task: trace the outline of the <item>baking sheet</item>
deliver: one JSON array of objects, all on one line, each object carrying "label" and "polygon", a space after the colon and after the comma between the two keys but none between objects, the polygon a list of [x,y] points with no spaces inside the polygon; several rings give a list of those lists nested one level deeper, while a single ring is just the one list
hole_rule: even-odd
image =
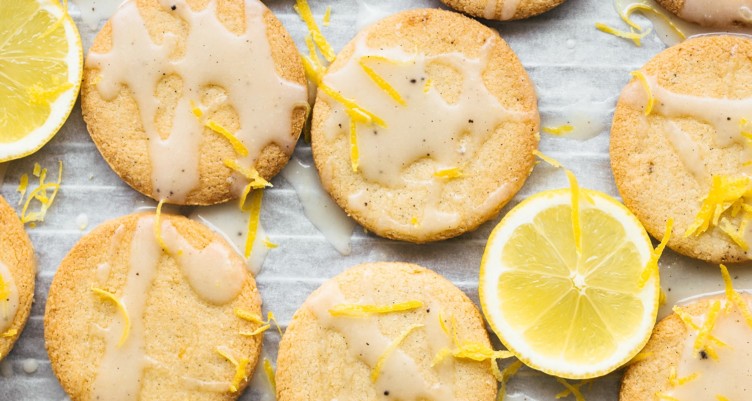
[{"label": "baking sheet", "polygon": [[[540,150],[560,161],[577,175],[581,185],[618,197],[610,168],[608,152],[608,127],[615,98],[629,79],[629,72],[637,69],[666,46],[651,34],[639,49],[627,41],[598,32],[594,27],[595,21],[622,26],[610,0],[571,0],[542,16],[517,22],[485,23],[498,30],[518,55],[536,85],[543,127],[570,120],[592,123],[598,135],[584,141],[541,135]],[[35,161],[54,172],[58,160],[64,161],[63,186],[44,223],[28,229],[39,263],[35,301],[29,321],[15,348],[0,365],[0,400],[62,400],[67,398],[52,373],[43,342],[43,314],[48,290],[58,263],[86,231],[107,220],[124,215],[154,203],[128,187],[108,168],[88,136],[78,104],[59,134],[37,154],[9,164],[0,192],[11,204],[18,201],[16,190],[21,174],[31,172]],[[274,187],[266,191],[261,218],[269,238],[280,246],[270,251],[257,280],[266,309],[274,312],[283,328],[308,295],[325,280],[358,263],[369,261],[407,261],[429,267],[453,281],[477,303],[477,273],[485,242],[498,218],[461,237],[428,245],[416,245],[377,238],[357,227],[351,239],[351,254],[343,257],[305,217],[294,188],[279,175],[273,181]],[[310,0],[313,11],[319,22],[328,4],[332,6],[331,26],[321,28],[336,50],[342,48],[362,26],[379,17],[404,9],[422,7],[442,7],[438,0]],[[717,266],[701,263],[667,251],[661,261],[662,283],[670,299],[662,314],[676,301],[691,295],[724,289]],[[524,367],[509,383],[507,400],[552,400],[563,388],[552,378]],[[501,214],[535,192],[568,185],[562,172],[540,163],[519,194]],[[302,51],[306,28],[292,9],[293,0],[270,0],[265,3],[274,11],[293,36]],[[582,388],[588,401],[617,401],[620,371]],[[69,3],[70,12],[79,27],[86,51],[98,29],[84,22],[76,4]],[[737,289],[752,289],[752,269],[742,266],[731,269]],[[264,353],[274,362],[280,337],[274,329],[265,334]],[[247,391],[240,400],[269,400],[262,377],[252,382],[259,385]],[[300,141],[294,155],[304,163],[312,163],[310,146]],[[77,0],[80,5],[103,7],[121,0]],[[78,226],[88,221],[88,228],[82,231]]]}]

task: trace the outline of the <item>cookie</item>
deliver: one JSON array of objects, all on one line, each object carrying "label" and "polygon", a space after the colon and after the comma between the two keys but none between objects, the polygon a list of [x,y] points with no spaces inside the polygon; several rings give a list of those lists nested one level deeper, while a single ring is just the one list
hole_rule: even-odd
[{"label": "cookie", "polygon": [[239,196],[250,180],[260,186],[257,174],[268,180],[282,169],[290,157],[305,121],[307,110],[307,83],[297,48],[280,21],[258,0],[197,1],[132,0],[124,3],[96,36],[86,59],[82,88],[83,116],[92,139],[108,164],[130,186],[153,199],[175,204],[202,205],[216,204]]},{"label": "cookie", "polygon": [[708,27],[727,28],[752,27],[752,1],[748,0],[730,0],[726,1],[708,0],[657,0],[663,7],[684,20],[704,26]]},{"label": "cookie", "polygon": [[668,219],[673,219],[673,231],[668,246],[679,253],[712,262],[739,262],[749,260],[751,255],[745,250],[749,235],[744,231],[751,214],[740,211],[745,201],[740,193],[734,195],[731,185],[735,182],[742,188],[752,188],[751,152],[744,133],[752,129],[749,124],[752,105],[752,39],[740,36],[717,35],[693,38],[660,53],[646,64],[623,90],[616,108],[611,131],[610,153],[615,182],[626,206],[632,210],[652,236],[662,239]]},{"label": "cookie", "polygon": [[[474,304],[454,285],[434,272],[413,264],[381,262],[358,265],[329,280],[311,294],[294,316],[280,343],[276,372],[277,400],[282,401],[313,400],[364,400],[415,399],[492,401],[496,395],[496,385],[489,361],[479,362],[455,358],[442,351],[453,348],[453,332],[459,342],[476,344],[480,348],[490,349],[489,339],[481,316]],[[392,312],[369,313],[380,307]]]},{"label": "cookie", "polygon": [[324,187],[341,207],[365,228],[383,237],[421,243],[449,238],[474,229],[497,214],[522,186],[534,166],[533,152],[538,144],[539,118],[533,84],[514,53],[495,31],[457,13],[434,9],[419,9],[402,12],[379,21],[358,34],[342,51],[328,69],[319,87],[312,123],[312,141],[313,157]]},{"label": "cookie", "polygon": [[493,20],[517,20],[532,17],[541,14],[554,8],[563,3],[566,0],[440,0],[445,4],[454,9],[468,14],[475,17]]},{"label": "cookie", "polygon": [[143,213],[130,215],[104,223],[82,238],[62,261],[53,279],[46,304],[44,337],[52,368],[63,388],[73,401],[98,400],[172,399],[191,400],[235,400],[246,386],[256,364],[261,349],[262,337],[252,332],[260,327],[261,298],[243,260],[224,239],[201,224],[180,216],[162,215],[155,227],[155,214]]},{"label": "cookie", "polygon": [[22,223],[11,206],[0,195],[0,360],[4,358],[11,350],[22,331],[29,316],[34,296],[36,265],[32,244],[25,231]]},{"label": "cookie", "polygon": [[[657,393],[683,400],[696,399],[718,399],[719,395],[731,399],[745,399],[752,389],[749,378],[752,367],[752,341],[752,328],[747,324],[737,308],[733,307],[729,313],[723,311],[722,307],[727,301],[722,297],[703,298],[680,308],[687,315],[697,327],[701,327],[708,316],[713,302],[719,302],[721,309],[711,334],[729,346],[713,345],[710,339],[711,351],[701,346],[699,350],[694,346],[699,331],[685,323],[681,317],[675,313],[663,319],[656,325],[652,337],[642,352],[643,358],[629,366],[623,378],[620,393],[620,401],[651,401],[659,399]],[[745,293],[742,297],[746,302],[748,308],[752,307],[752,296]]]}]

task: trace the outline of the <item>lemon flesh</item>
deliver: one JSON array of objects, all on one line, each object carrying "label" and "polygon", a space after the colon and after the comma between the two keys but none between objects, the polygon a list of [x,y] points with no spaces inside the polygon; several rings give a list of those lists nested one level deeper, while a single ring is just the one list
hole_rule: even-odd
[{"label": "lemon flesh", "polygon": [[572,209],[569,192],[562,190],[536,195],[513,210],[499,225],[490,238],[481,268],[481,303],[489,322],[506,346],[524,362],[537,369],[566,378],[584,378],[602,375],[615,369],[639,352],[649,336],[657,313],[658,281],[654,276],[645,286],[640,286],[640,276],[648,261],[652,247],[645,231],[636,219],[619,203],[596,191],[584,191],[593,202],[580,201],[581,252],[577,252],[572,219]]},{"label": "lemon flesh", "polygon": [[74,23],[58,3],[51,0],[15,0],[0,2],[0,18],[3,22],[3,28],[0,32],[0,162],[24,156],[37,150],[57,132],[71,111],[79,89],[82,70],[82,51],[80,39]]}]

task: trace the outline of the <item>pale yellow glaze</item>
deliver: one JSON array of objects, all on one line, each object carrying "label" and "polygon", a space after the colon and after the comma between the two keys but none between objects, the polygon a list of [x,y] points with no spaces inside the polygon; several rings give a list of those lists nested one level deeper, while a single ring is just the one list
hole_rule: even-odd
[{"label": "pale yellow glaze", "polygon": [[[382,334],[374,317],[356,317],[332,316],[329,311],[336,305],[353,303],[346,299],[335,282],[329,280],[319,290],[306,301],[306,307],[310,309],[323,327],[333,330],[343,336],[348,346],[348,352],[371,368],[375,366],[380,357],[394,340]],[[424,373],[412,358],[398,348],[386,360],[382,367],[381,373],[374,385],[378,399],[388,400],[417,401],[428,399],[433,400],[454,400],[453,369],[452,360],[447,360],[440,366],[436,367],[439,380],[429,382]],[[442,348],[451,347],[451,341],[441,328],[437,317],[438,309],[430,308],[431,313],[427,313],[423,327],[419,329],[426,333],[431,351],[435,354]],[[341,394],[342,399],[354,399],[354,394]],[[364,299],[354,303],[368,304],[370,300]],[[389,396],[382,395],[387,391]]]},{"label": "pale yellow glaze", "polygon": [[732,26],[739,22],[752,23],[752,0],[685,0],[682,8],[679,14],[680,17],[690,21],[696,22],[702,25],[725,26]]},{"label": "pale yellow glaze", "polygon": [[[714,348],[718,354],[718,361],[709,358],[703,359],[694,349],[694,344],[698,334],[696,330],[689,329],[689,335],[685,341],[684,350],[677,368],[677,378],[685,378],[696,373],[697,378],[686,383],[674,386],[667,394],[683,401],[698,401],[717,400],[719,395],[729,400],[748,400],[752,391],[752,329],[735,306],[727,313],[721,312],[711,334],[728,345]],[[694,323],[701,327],[707,315],[693,316]],[[748,307],[752,307],[752,297],[746,294],[745,298]],[[722,300],[724,305],[728,301]]]},{"label": "pale yellow glaze", "polygon": [[[496,38],[488,38],[477,58],[470,58],[461,53],[430,55],[419,53],[407,53],[399,48],[369,48],[362,37],[356,44],[354,52],[343,67],[327,75],[324,82],[347,98],[354,99],[362,107],[382,119],[386,125],[356,123],[359,171],[366,180],[391,188],[422,189],[432,194],[429,198],[437,201],[425,205],[422,214],[409,224],[392,221],[384,221],[389,229],[410,232],[414,230],[439,230],[458,225],[461,219],[459,213],[439,209],[439,201],[449,180],[435,176],[420,180],[406,178],[408,170],[417,162],[429,162],[436,172],[455,168],[461,172],[465,164],[472,160],[486,139],[500,126],[506,122],[528,121],[536,117],[533,112],[509,110],[503,107],[495,96],[489,92],[483,81],[483,73],[487,66]],[[448,102],[430,82],[429,68],[440,65],[460,73],[462,80],[456,100]],[[349,135],[350,120],[342,105],[330,100],[334,109],[326,122],[329,135]],[[489,195],[478,207],[482,213],[494,208],[510,194],[510,185],[503,184]],[[365,64],[387,81],[404,100],[404,105],[400,105],[369,77],[360,64]],[[370,200],[370,193],[364,190],[350,195],[346,202],[351,210],[361,210]]]},{"label": "pale yellow glaze", "polygon": [[[246,0],[246,31],[240,35],[233,34],[217,19],[214,1],[210,2],[203,10],[191,10],[184,0],[161,1],[166,10],[175,5],[174,13],[184,20],[188,27],[188,35],[182,43],[183,57],[171,58],[177,49],[179,40],[171,33],[166,33],[161,43],[155,43],[146,28],[135,1],[125,2],[112,19],[112,50],[104,54],[89,52],[86,66],[100,70],[97,90],[106,99],[113,99],[119,94],[123,85],[127,86],[138,106],[143,127],[149,138],[150,154],[154,197],[180,202],[199,184],[199,150],[204,128],[192,112],[192,102],[207,113],[225,104],[232,105],[239,118],[240,128],[234,135],[249,149],[249,156],[240,159],[241,165],[252,166],[266,146],[275,143],[287,152],[291,152],[295,144],[290,128],[293,109],[307,105],[307,89],[303,86],[283,79],[276,74],[263,16],[267,9],[257,0]],[[183,81],[183,93],[176,107],[174,119],[169,133],[159,133],[155,120],[160,103],[154,92],[164,75],[178,75]],[[226,98],[212,105],[201,105],[200,96],[208,85],[216,85],[224,89]]]},{"label": "pale yellow glaze", "polygon": [[19,305],[19,296],[15,281],[10,271],[7,266],[0,262],[0,276],[4,282],[8,291],[8,295],[4,298],[0,299],[0,335],[10,328],[15,318]]}]

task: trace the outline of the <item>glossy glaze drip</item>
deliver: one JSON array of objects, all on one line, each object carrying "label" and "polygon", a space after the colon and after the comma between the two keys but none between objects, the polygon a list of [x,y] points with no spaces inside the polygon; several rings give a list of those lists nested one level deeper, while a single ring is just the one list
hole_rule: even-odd
[{"label": "glossy glaze drip", "polygon": [[176,261],[191,287],[200,298],[210,303],[218,305],[226,304],[236,298],[245,284],[246,272],[241,262],[231,256],[230,251],[225,245],[218,242],[213,242],[201,249],[197,249],[186,240],[169,221],[162,221],[161,235],[164,242],[171,255]]},{"label": "glossy glaze drip", "polygon": [[[431,175],[417,179],[406,172],[418,163],[430,165],[436,171],[456,168],[461,171],[465,164],[474,158],[479,147],[492,133],[507,123],[525,122],[536,118],[534,112],[506,110],[486,87],[482,77],[497,39],[489,38],[482,48],[477,58],[469,58],[460,53],[432,55],[406,53],[400,48],[368,48],[363,35],[356,44],[354,53],[342,68],[327,75],[324,80],[326,84],[357,102],[360,106],[384,120],[386,128],[375,124],[357,124],[357,142],[359,150],[359,173],[366,180],[384,187],[424,190],[430,194],[420,216],[409,216],[407,221],[391,221],[389,229],[418,230],[435,227],[439,230],[459,224],[460,216],[455,210],[443,210],[439,204],[449,180]],[[453,70],[461,76],[456,98],[448,102],[431,82],[430,71],[437,66]],[[326,122],[326,131],[332,138],[336,135],[349,135],[350,121],[343,106],[331,101],[333,111]],[[372,80],[362,68],[361,63],[365,64],[390,84],[404,100],[405,105],[400,105]],[[370,201],[371,194],[366,189],[350,196],[347,200],[350,209],[357,211],[364,208]],[[496,193],[505,192],[506,188],[500,188]]]},{"label": "glossy glaze drip", "polygon": [[685,167],[693,176],[697,181],[704,184],[709,177],[705,169],[702,154],[696,142],[673,121],[667,121],[664,133],[682,163]]},{"label": "glossy glaze drip", "polygon": [[[204,129],[192,112],[192,104],[201,105],[201,95],[209,85],[216,85],[224,89],[226,97],[221,104],[233,105],[241,127],[234,135],[249,149],[249,156],[240,159],[242,165],[253,165],[263,149],[274,142],[286,152],[291,152],[295,144],[290,131],[293,109],[306,106],[307,93],[304,86],[284,80],[277,75],[263,19],[266,8],[256,0],[246,0],[246,30],[240,36],[228,31],[217,18],[213,1],[202,10],[194,11],[183,0],[161,1],[165,9],[175,6],[173,13],[187,24],[188,34],[184,41],[168,32],[157,42],[149,35],[135,2],[125,2],[112,20],[112,51],[103,54],[91,52],[87,58],[87,67],[101,70],[97,88],[104,99],[114,99],[120,92],[123,84],[128,87],[139,108],[143,128],[149,139],[153,189],[152,197],[178,202],[182,201],[199,183],[199,150]],[[175,108],[175,114],[169,134],[160,132],[155,121],[160,105],[154,93],[163,76],[178,75],[183,81],[183,93]],[[181,48],[184,54],[178,58],[171,58]]]},{"label": "glossy glaze drip", "polygon": [[110,275],[111,269],[111,263],[120,247],[125,231],[125,227],[121,224],[114,232],[109,242],[109,246],[103,262],[97,265],[97,279],[100,285],[105,285]]},{"label": "glossy glaze drip", "polygon": [[[696,330],[689,329],[689,335],[685,341],[680,361],[677,367],[677,378],[683,378],[698,373],[697,378],[684,384],[673,386],[668,394],[682,401],[695,401],[716,400],[719,395],[729,400],[747,400],[752,390],[752,328],[747,324],[738,309],[734,307],[728,314],[721,312],[712,332],[713,336],[726,343],[728,347],[714,347],[719,356],[717,361],[710,358],[703,359],[694,349],[694,343],[698,334]],[[694,324],[701,325],[705,320],[706,316],[694,316]],[[749,307],[752,307],[752,297],[747,295],[743,296]]]},{"label": "glossy glaze drip", "polygon": [[293,158],[281,172],[282,176],[293,186],[303,207],[304,212],[309,220],[342,255],[349,255],[351,250],[350,243],[350,238],[354,230],[355,224],[330,197],[325,191],[321,185],[320,179],[315,169],[311,166],[303,164],[300,160]]},{"label": "glossy glaze drip", "polygon": [[[747,140],[742,133],[742,121],[749,120],[752,109],[752,98],[737,99],[702,97],[671,92],[658,84],[657,79],[651,76],[645,76],[655,101],[652,113],[671,118],[686,118],[695,120],[712,126],[715,131],[714,141],[715,145],[724,148],[736,145],[741,146],[740,163],[740,170],[748,170],[747,166],[742,169],[741,164],[752,160],[752,147],[747,145]],[[622,94],[622,99],[637,108],[644,108],[648,101],[648,95],[636,79],[626,87]],[[692,163],[698,159],[695,147],[691,144],[684,143],[680,146],[673,146],[687,170],[693,173],[697,173],[697,167],[687,163]],[[673,135],[673,130],[670,126],[665,128],[672,136],[672,140],[680,139],[679,135]]]},{"label": "glossy glaze drip", "polygon": [[483,16],[488,19],[492,19],[509,20],[513,18],[516,13],[520,3],[523,0],[500,0],[502,1],[500,13],[496,11],[499,7],[499,0],[487,0]]},{"label": "glossy glaze drip", "polygon": [[3,280],[7,294],[4,298],[0,298],[0,335],[10,328],[15,318],[19,304],[19,296],[15,281],[10,271],[7,266],[0,262],[0,277]]},{"label": "glossy glaze drip", "polygon": [[[351,303],[342,294],[336,282],[328,281],[306,301],[306,305],[313,313],[323,327],[335,331],[345,338],[350,355],[362,361],[371,369],[375,366],[379,358],[391,343],[392,339],[382,334],[376,319],[371,317],[363,318],[333,317],[328,311],[336,305]],[[398,348],[388,358],[384,364],[378,380],[374,383],[376,398],[386,400],[418,401],[426,399],[435,400],[454,400],[454,390],[453,381],[446,371],[447,367],[440,367],[438,372],[440,380],[433,379],[430,383],[426,378],[426,373],[421,370],[413,359]],[[420,330],[428,335],[429,348],[441,348],[451,344],[439,326],[437,315],[428,312],[425,324]],[[365,304],[369,300],[360,300]],[[383,395],[386,390],[389,396]],[[347,399],[346,394],[340,394]],[[416,337],[420,333],[413,333]]]},{"label": "glossy glaze drip", "polygon": [[679,14],[681,18],[698,23],[702,25],[723,26],[733,26],[742,23],[748,24],[752,23],[752,0],[684,0],[683,6]]},{"label": "glossy glaze drip", "polygon": [[145,330],[143,317],[148,293],[157,272],[157,268],[162,252],[154,237],[154,217],[146,217],[139,220],[131,241],[128,273],[125,284],[120,294],[120,300],[128,312],[131,323],[129,334],[125,342],[119,348],[118,344],[126,323],[120,314],[113,316],[110,325],[102,331],[105,342],[105,352],[99,364],[97,375],[92,385],[90,400],[129,401],[138,400],[143,378],[143,372],[149,363],[145,350]]}]

